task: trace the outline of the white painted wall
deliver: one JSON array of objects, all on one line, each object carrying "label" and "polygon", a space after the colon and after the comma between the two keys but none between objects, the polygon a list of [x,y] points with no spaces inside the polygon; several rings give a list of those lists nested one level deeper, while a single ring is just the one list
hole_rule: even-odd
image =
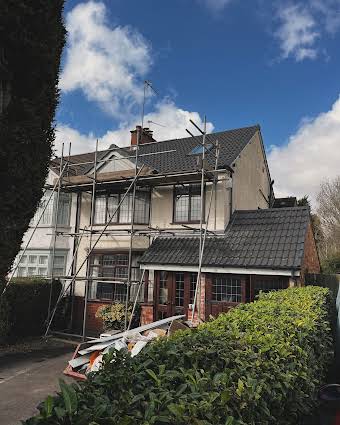
[{"label": "white painted wall", "polygon": [[233,178],[233,210],[238,209],[242,210],[246,209],[269,208],[267,203],[261,194],[260,188],[267,199],[269,197],[270,187],[270,178],[269,171],[267,166],[263,147],[259,132],[257,132],[252,139],[238,157],[235,162]]},{"label": "white painted wall", "polygon": [[[16,264],[22,251],[33,233],[33,236],[26,251],[27,256],[32,255],[36,255],[41,256],[45,255],[49,256],[48,267],[48,276],[51,272],[51,262],[54,236],[53,238],[54,224],[52,223],[48,225],[40,223],[34,231],[35,226],[34,223],[38,221],[38,215],[37,213],[32,221],[30,227],[24,235],[21,250],[16,259],[14,265]],[[66,255],[66,260],[64,265],[65,271],[64,273],[68,273],[72,261],[73,253],[73,238],[69,237],[58,236],[56,239],[55,252],[56,255]],[[76,194],[72,194],[71,198],[70,217],[69,226],[58,226],[58,231],[74,232],[76,219]],[[46,183],[53,186],[57,175],[50,169],[46,182]],[[50,202],[55,202],[54,207],[56,204],[56,192]],[[18,270],[15,275],[18,276]],[[54,216],[54,211],[52,215]]]}]

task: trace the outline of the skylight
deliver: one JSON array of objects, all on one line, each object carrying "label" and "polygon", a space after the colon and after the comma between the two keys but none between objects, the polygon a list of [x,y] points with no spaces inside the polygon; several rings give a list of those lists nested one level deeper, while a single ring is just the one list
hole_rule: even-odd
[{"label": "skylight", "polygon": [[[190,155],[202,155],[203,153],[203,145],[199,145],[195,147],[194,147],[189,154]],[[211,143],[207,144],[206,144],[204,148],[205,148],[205,153],[207,153],[211,151],[213,147],[213,144],[209,144]]]}]

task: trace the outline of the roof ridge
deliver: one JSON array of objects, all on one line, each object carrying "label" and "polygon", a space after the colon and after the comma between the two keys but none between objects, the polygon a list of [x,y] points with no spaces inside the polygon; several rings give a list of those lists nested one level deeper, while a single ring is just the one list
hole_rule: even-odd
[{"label": "roof ridge", "polygon": [[[234,128],[226,130],[219,131],[217,132],[207,133],[206,136],[216,135],[219,134],[231,132],[235,131],[248,129],[255,128],[260,129],[260,125],[259,124],[255,124],[253,125],[247,126]],[[188,136],[186,137],[179,138],[160,140],[155,142],[160,143],[170,142],[188,139],[192,139],[194,137],[190,136]],[[196,137],[202,137],[202,134],[198,134],[200,135],[193,136]],[[148,146],[148,143],[144,144],[141,146]]]}]

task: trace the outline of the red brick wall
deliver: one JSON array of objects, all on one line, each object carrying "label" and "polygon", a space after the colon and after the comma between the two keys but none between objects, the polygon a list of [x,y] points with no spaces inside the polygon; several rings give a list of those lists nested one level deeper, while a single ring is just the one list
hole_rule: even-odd
[{"label": "red brick wall", "polygon": [[302,281],[305,273],[320,273],[320,264],[319,260],[315,241],[312,229],[311,223],[309,223],[305,239],[305,243],[304,256],[302,265],[301,269]]},{"label": "red brick wall", "polygon": [[[110,304],[110,302],[96,301],[88,301],[87,305],[86,324],[86,330],[87,334],[99,335],[103,330],[103,323],[101,319],[95,317],[96,312],[100,306]],[[73,317],[73,329],[76,331],[81,333],[83,324],[84,297],[75,297]]]},{"label": "red brick wall", "polygon": [[[206,312],[206,276],[203,272],[201,275],[200,281],[201,279],[201,286],[200,284],[201,290],[201,295],[198,291],[196,305],[195,307],[194,322],[194,323],[198,323],[198,310],[199,304],[197,303],[200,303],[200,319],[205,320]],[[190,321],[192,318],[192,309],[188,308],[187,315],[187,317]],[[200,295],[200,300],[199,298]]]},{"label": "red brick wall", "polygon": [[153,304],[142,304],[141,309],[141,325],[143,325],[151,323],[154,321],[154,313]]}]

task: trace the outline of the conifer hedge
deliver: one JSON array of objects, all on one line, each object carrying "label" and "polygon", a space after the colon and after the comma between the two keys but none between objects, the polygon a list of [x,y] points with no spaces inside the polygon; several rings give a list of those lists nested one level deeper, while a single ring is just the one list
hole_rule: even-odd
[{"label": "conifer hedge", "polygon": [[36,209],[42,194],[42,189],[47,176],[54,138],[54,129],[53,122],[59,94],[57,89],[60,58],[65,39],[65,30],[62,19],[62,13],[64,0],[7,0],[0,2],[0,49],[1,53],[0,80],[6,75],[6,80],[9,85],[9,101],[0,117],[0,180],[1,184],[0,229],[0,280],[3,280],[20,248],[22,238]]},{"label": "conifer hedge", "polygon": [[139,424],[242,425],[295,425],[316,406],[316,395],[318,387],[323,383],[332,358],[331,305],[328,288],[310,287],[294,288],[262,295],[259,301],[241,306],[209,323],[202,325],[195,331],[180,331],[168,339],[163,339],[149,345],[137,356],[132,358],[127,354],[114,351],[106,356],[103,369],[89,377],[88,381],[80,385],[67,385],[61,382],[61,392],[56,398],[48,397],[40,407],[40,415],[27,421],[25,425],[40,424],[102,424],[131,425]]},{"label": "conifer hedge", "polygon": [[[36,336],[43,335],[46,329],[47,306],[49,302],[50,286],[50,280],[39,278],[14,278],[4,295],[0,297],[0,343],[14,342],[21,337]],[[54,307],[60,293],[62,286],[59,280],[53,281],[52,302],[52,307]],[[59,303],[61,308],[63,303]]]}]

